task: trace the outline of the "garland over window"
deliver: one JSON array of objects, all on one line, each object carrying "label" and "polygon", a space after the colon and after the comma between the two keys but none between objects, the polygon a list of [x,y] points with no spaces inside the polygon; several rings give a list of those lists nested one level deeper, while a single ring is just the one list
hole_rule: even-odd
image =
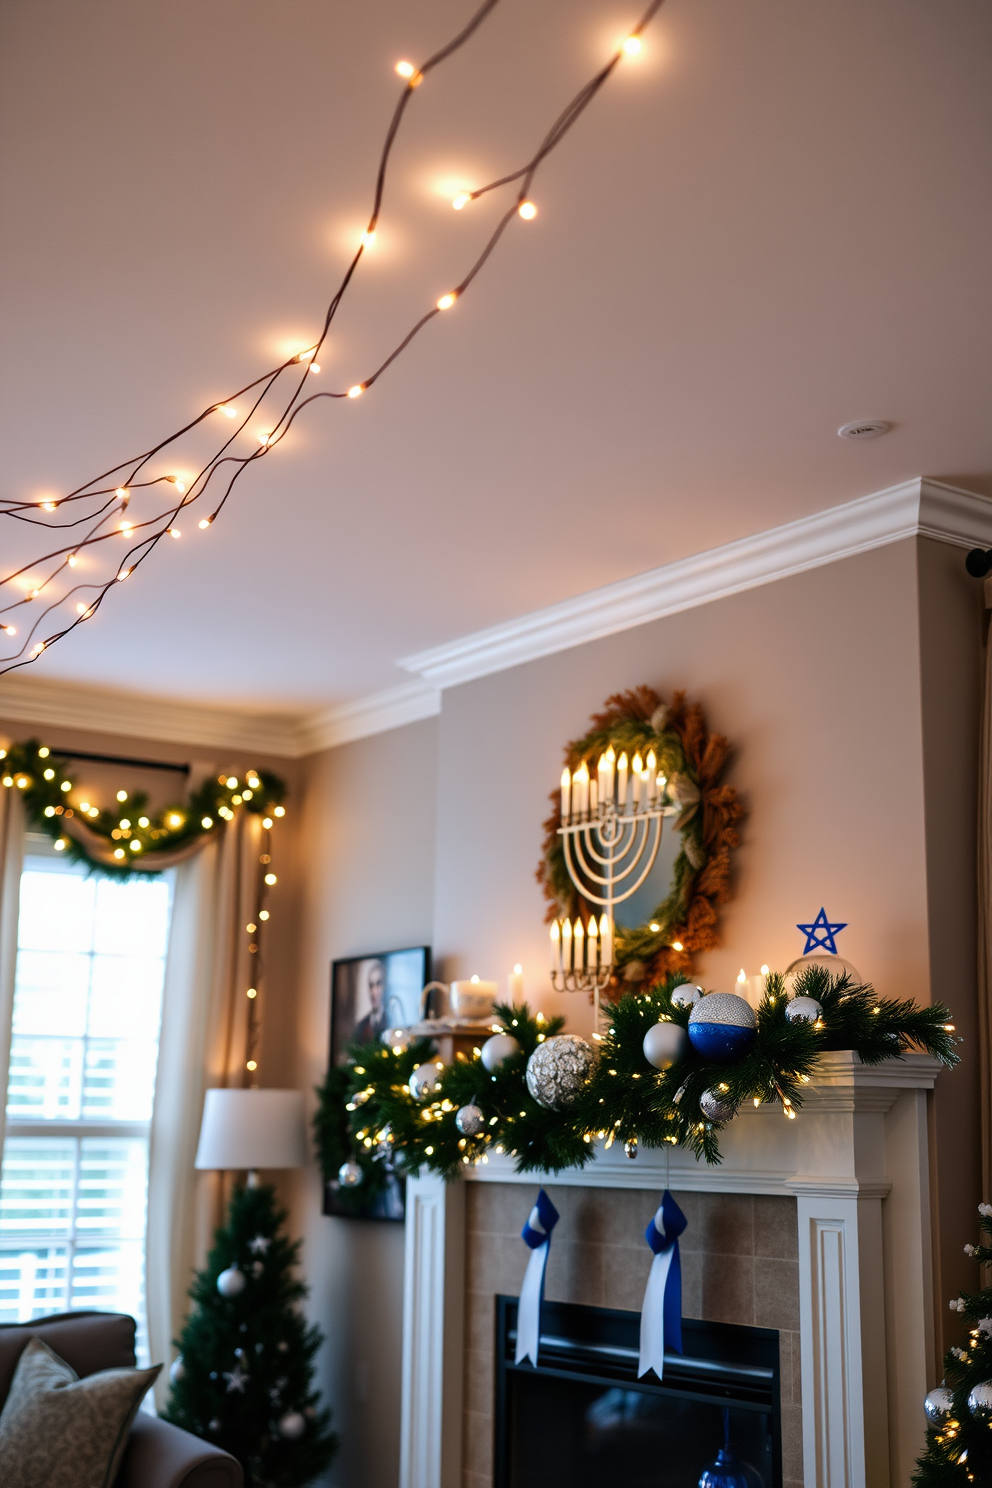
[{"label": "garland over window", "polygon": [[[594,1058],[583,1041],[568,1036],[562,1041],[588,1052],[588,1071],[578,1076],[563,1108],[553,1109],[534,1095],[532,1055],[560,1035],[565,1019],[532,1015],[526,1005],[498,1007],[492,1034],[509,1036],[500,1062],[483,1056],[485,1031],[471,1057],[459,1054],[451,1065],[442,1068],[428,1039],[353,1047],[345,1064],[330,1070],[321,1091],[315,1130],[325,1180],[334,1183],[343,1164],[362,1204],[383,1185],[390,1164],[415,1174],[426,1168],[450,1179],[465,1165],[488,1161],[489,1152],[510,1154],[520,1173],[581,1167],[592,1158],[597,1141],[620,1142],[633,1154],[639,1142],[649,1147],[682,1146],[711,1163],[720,1162],[719,1131],[744,1105],[778,1102],[787,1118],[795,1118],[819,1055],[828,1050],[854,1050],[865,1064],[876,1064],[915,1048],[950,1066],[958,1062],[947,1008],[878,998],[871,987],[813,964],[797,974],[790,999],[782,975],[770,974],[756,1017],[753,1040],[742,1056],[719,1061],[698,1054],[686,1034],[693,1008],[707,1005],[696,988],[674,975],[644,994],[627,993],[605,1010],[611,1022]],[[680,1053],[661,1069],[648,1061],[645,1037],[658,1023],[671,1025]]]},{"label": "garland over window", "polygon": [[266,771],[248,770],[243,779],[225,775],[206,781],[186,799],[149,814],[147,793],[118,791],[114,807],[106,810],[80,798],[66,759],[53,755],[49,748],[33,740],[0,751],[3,787],[19,791],[31,828],[46,833],[70,861],[90,863],[110,877],[124,878],[135,872],[159,872],[193,854],[219,833],[239,808],[262,818],[267,831],[275,819],[284,816],[285,783]]}]

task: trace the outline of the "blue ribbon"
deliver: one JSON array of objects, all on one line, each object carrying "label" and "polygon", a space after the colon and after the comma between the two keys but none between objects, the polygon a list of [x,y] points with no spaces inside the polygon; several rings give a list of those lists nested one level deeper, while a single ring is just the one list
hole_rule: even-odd
[{"label": "blue ribbon", "polygon": [[522,1231],[522,1237],[531,1252],[518,1303],[517,1336],[515,1363],[519,1364],[528,1357],[536,1367],[540,1332],[540,1313],[544,1287],[544,1279],[552,1232],[559,1218],[558,1212],[542,1187]]},{"label": "blue ribbon", "polygon": [[641,1315],[640,1350],[638,1378],[652,1368],[660,1380],[663,1376],[665,1346],[682,1353],[682,1292],[679,1238],[687,1226],[687,1220],[669,1191],[665,1189],[661,1204],[647,1226],[644,1237],[654,1257],[648,1279]]}]

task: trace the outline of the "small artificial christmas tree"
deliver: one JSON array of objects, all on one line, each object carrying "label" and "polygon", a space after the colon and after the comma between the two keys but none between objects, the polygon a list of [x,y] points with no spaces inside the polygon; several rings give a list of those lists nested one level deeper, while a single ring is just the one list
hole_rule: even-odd
[{"label": "small artificial christmas tree", "polygon": [[307,1326],[297,1307],[308,1290],[293,1274],[300,1247],[281,1232],[286,1216],[277,1206],[274,1189],[268,1185],[235,1189],[225,1225],[218,1229],[205,1271],[199,1272],[189,1292],[194,1306],[176,1343],[181,1352],[171,1372],[172,1388],[165,1419],[229,1451],[243,1466],[247,1488],[303,1488],[329,1464],[338,1443],[329,1428],[330,1412],[320,1409],[313,1385],[313,1359],[322,1341],[319,1329]]},{"label": "small artificial christmas tree", "polygon": [[[992,1485],[992,1286],[972,1295],[962,1296],[950,1302],[951,1309],[964,1316],[969,1326],[967,1347],[952,1347],[944,1357],[945,1381],[926,1397],[925,1410],[929,1423],[926,1452],[919,1460],[913,1479],[914,1488],[967,1488],[967,1484]],[[986,1242],[977,1246],[966,1246],[966,1252],[980,1264],[992,1263],[992,1204],[979,1205],[979,1222]]]}]

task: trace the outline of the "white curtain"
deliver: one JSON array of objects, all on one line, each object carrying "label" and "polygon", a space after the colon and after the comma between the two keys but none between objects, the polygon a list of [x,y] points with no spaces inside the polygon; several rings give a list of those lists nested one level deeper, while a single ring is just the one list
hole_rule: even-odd
[{"label": "white curtain", "polygon": [[8,788],[0,790],[0,1156],[3,1152],[7,1082],[8,1076],[16,963],[20,881],[24,850],[24,815],[19,792]]},{"label": "white curtain", "polygon": [[[216,1086],[238,1086],[245,1083],[246,989],[253,984],[253,963],[245,928],[252,910],[254,877],[262,840],[259,818],[240,813],[222,836],[177,868],[172,919],[166,967],[160,1049],[151,1129],[147,1234],[147,1308],[151,1359],[169,1364],[176,1353],[172,1345],[188,1307],[187,1291],[195,1268],[202,1264],[214,1230],[222,1216],[223,1193],[220,1174],[195,1172],[193,1167],[205,1089]],[[156,1402],[161,1407],[169,1393],[166,1370],[156,1384]]]}]

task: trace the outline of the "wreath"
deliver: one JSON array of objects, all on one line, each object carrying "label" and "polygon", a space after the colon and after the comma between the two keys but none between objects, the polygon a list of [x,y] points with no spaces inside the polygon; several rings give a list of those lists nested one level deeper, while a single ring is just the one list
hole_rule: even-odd
[{"label": "wreath", "polygon": [[[626,992],[605,1009],[610,1022],[585,1075],[577,1079],[564,1107],[550,1108],[536,1097],[527,1067],[536,1050],[561,1034],[565,1019],[532,1015],[526,1005],[499,1005],[492,1033],[510,1036],[517,1046],[491,1069],[479,1048],[440,1068],[430,1039],[392,1041],[352,1047],[345,1063],[331,1069],[320,1091],[314,1133],[325,1181],[335,1184],[344,1163],[354,1192],[363,1189],[362,1202],[381,1187],[392,1164],[416,1175],[423,1167],[451,1179],[466,1165],[488,1161],[489,1151],[511,1155],[519,1173],[581,1167],[592,1158],[597,1141],[623,1143],[632,1157],[640,1144],[682,1146],[712,1164],[720,1161],[719,1132],[743,1105],[779,1102],[786,1116],[794,1119],[822,1051],[851,1049],[869,1066],[916,1048],[950,1066],[958,1062],[947,1008],[878,998],[871,986],[811,964],[797,974],[791,999],[781,975],[770,974],[755,1019],[754,1039],[741,1058],[718,1061],[697,1052],[688,1036],[675,1034],[682,1051],[663,1068],[653,1066],[645,1050],[645,1036],[658,1022],[689,1029],[691,1000],[675,995],[686,979],[676,974],[645,993]],[[797,998],[813,999],[815,1021],[787,1012]]]},{"label": "wreath", "polygon": [[[700,704],[686,704],[684,692],[675,692],[667,706],[653,689],[643,686],[607,698],[603,711],[592,716],[590,732],[566,746],[565,765],[573,772],[585,760],[594,774],[596,759],[612,744],[616,754],[656,754],[660,771],[667,777],[666,791],[682,842],[675,863],[671,891],[645,924],[634,929],[615,928],[614,959],[626,982],[653,984],[674,973],[691,973],[697,953],[717,946],[718,909],[731,895],[731,851],[740,844],[737,826],[745,812],[734,788],[721,782],[731,749],[725,736],[709,733]],[[544,824],[543,858],[535,874],[549,903],[546,919],[588,917],[594,910],[581,896],[569,876],[562,847],[560,794],[552,792],[553,811]]]},{"label": "wreath", "polygon": [[284,816],[285,783],[265,771],[248,770],[243,781],[224,775],[206,781],[184,801],[168,805],[153,814],[147,813],[148,793],[118,794],[114,809],[103,809],[74,797],[75,783],[67,762],[34,739],[0,751],[2,786],[19,791],[31,827],[48,835],[67,860],[97,865],[105,875],[124,880],[136,872],[157,872],[182,860],[215,836],[240,808],[263,817],[263,825],[272,826],[271,818]]}]

